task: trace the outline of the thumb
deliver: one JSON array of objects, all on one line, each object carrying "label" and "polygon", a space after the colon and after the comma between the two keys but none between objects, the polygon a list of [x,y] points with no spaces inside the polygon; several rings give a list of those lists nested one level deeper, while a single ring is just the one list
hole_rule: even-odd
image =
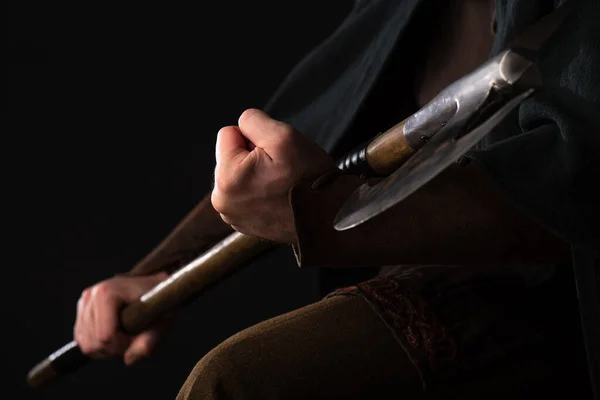
[{"label": "thumb", "polygon": [[149,356],[158,343],[162,331],[155,329],[141,333],[134,338],[124,354],[124,363],[128,366],[130,366],[141,359]]},{"label": "thumb", "polygon": [[257,146],[262,148],[267,151],[275,145],[281,144],[282,136],[288,136],[293,135],[294,130],[291,126],[281,121],[271,118],[268,114],[261,110],[257,109],[248,109],[242,113],[238,121],[240,132]]},{"label": "thumb", "polygon": [[128,276],[120,277],[119,286],[120,284],[120,289],[117,293],[120,301],[128,304],[136,301],[151,289],[168,277],[167,273],[162,271],[152,275],[142,276]]},{"label": "thumb", "polygon": [[223,127],[218,133],[216,144],[216,161],[218,165],[221,162],[234,161],[238,163],[244,160],[249,153],[245,137],[242,134],[238,127],[234,126]]}]

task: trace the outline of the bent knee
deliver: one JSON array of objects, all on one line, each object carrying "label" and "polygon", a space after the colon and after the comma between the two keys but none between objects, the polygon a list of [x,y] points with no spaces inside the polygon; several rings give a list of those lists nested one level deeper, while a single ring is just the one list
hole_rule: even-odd
[{"label": "bent knee", "polygon": [[264,383],[264,378],[269,375],[265,370],[266,361],[264,357],[256,356],[261,347],[257,337],[249,337],[242,332],[228,339],[205,355],[196,365],[188,377],[179,394],[178,399],[207,399],[236,399],[256,396],[260,397]]}]

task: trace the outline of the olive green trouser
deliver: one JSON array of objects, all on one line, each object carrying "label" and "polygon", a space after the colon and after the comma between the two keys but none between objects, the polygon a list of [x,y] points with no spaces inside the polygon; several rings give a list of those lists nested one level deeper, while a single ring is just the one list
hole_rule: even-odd
[{"label": "olive green trouser", "polygon": [[419,374],[387,327],[364,299],[358,296],[339,296],[329,298],[258,324],[231,337],[210,352],[198,362],[177,396],[178,400],[249,399],[445,399],[507,399],[560,398],[572,394],[573,385],[579,385],[586,380],[568,375],[571,368],[567,359],[560,368],[545,361],[528,358],[510,357],[476,376],[471,376],[424,390]]}]

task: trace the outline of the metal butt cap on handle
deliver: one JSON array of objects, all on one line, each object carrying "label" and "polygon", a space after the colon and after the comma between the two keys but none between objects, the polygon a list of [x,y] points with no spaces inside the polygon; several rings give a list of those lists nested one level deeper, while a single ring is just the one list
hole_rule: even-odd
[{"label": "metal butt cap on handle", "polygon": [[27,382],[29,386],[33,388],[37,388],[45,385],[55,380],[58,374],[53,367],[50,359],[46,358],[35,366],[30,370],[27,376]]},{"label": "metal butt cap on handle", "polygon": [[47,385],[63,375],[76,370],[88,362],[88,357],[83,354],[75,341],[71,341],[53,353],[30,370],[27,376],[28,385],[32,388],[38,388]]}]

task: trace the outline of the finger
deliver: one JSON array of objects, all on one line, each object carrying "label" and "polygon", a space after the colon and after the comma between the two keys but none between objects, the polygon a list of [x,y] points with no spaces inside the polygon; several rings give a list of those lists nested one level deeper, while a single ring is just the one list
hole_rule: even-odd
[{"label": "finger", "polygon": [[99,350],[93,352],[87,355],[91,358],[96,359],[110,359],[115,358],[113,354],[107,350],[103,349],[99,349]]},{"label": "finger", "polygon": [[[121,356],[130,345],[133,338],[120,330],[120,315],[118,311],[123,305],[131,303],[138,300],[146,291],[148,287],[153,287],[168,277],[166,272],[162,271],[155,274],[144,277],[121,277],[113,280],[111,288],[104,289],[104,293],[101,294],[102,302],[99,301],[94,313],[95,319],[96,339],[100,342],[99,346],[106,352],[113,356]],[[131,285],[129,280],[135,280],[139,282],[135,285]]]},{"label": "finger", "polygon": [[137,335],[133,340],[124,354],[124,363],[128,366],[130,366],[141,359],[149,356],[152,351],[156,346],[159,340],[160,336],[159,330],[150,330]]},{"label": "finger", "polygon": [[242,113],[238,121],[239,128],[242,134],[258,147],[262,148],[270,155],[269,151],[273,145],[279,143],[282,139],[287,140],[294,130],[289,125],[277,120],[273,119],[266,113],[257,109],[248,109]]},{"label": "finger", "polygon": [[90,354],[97,350],[98,347],[95,338],[93,307],[91,296],[91,289],[90,289],[87,301],[83,301],[83,306],[80,315],[81,315],[80,322],[80,340],[79,344],[81,349],[84,354]]},{"label": "finger", "polygon": [[[136,277],[120,277],[117,284],[122,287],[120,290],[115,289],[121,304],[129,304],[138,301],[146,292],[166,279],[169,275],[167,272],[161,271],[152,275]],[[132,285],[131,286],[130,281],[138,281],[138,284]]]},{"label": "finger", "polygon": [[112,293],[104,289],[105,285],[96,287],[92,296],[98,298],[92,314],[94,319],[93,324],[94,334],[98,348],[103,349],[114,355],[121,354],[126,345],[125,340],[119,333],[119,315],[117,311],[124,303]]},{"label": "finger", "polygon": [[85,289],[82,293],[80,297],[77,302],[76,309],[76,326],[79,325],[84,315],[84,311],[87,304],[89,300],[90,295],[90,291],[89,289]]},{"label": "finger", "polygon": [[218,132],[216,144],[216,160],[217,164],[224,162],[234,162],[238,163],[244,160],[249,153],[245,137],[242,135],[238,127],[229,126],[223,128]]},{"label": "finger", "polygon": [[171,326],[173,321],[173,317],[171,314],[167,314],[151,329],[136,336],[131,343],[124,355],[124,361],[126,365],[131,365],[140,359],[149,355],[155,349],[164,333]]},{"label": "finger", "polygon": [[233,225],[233,223],[234,223],[232,219],[221,213],[220,212],[220,216],[223,221],[227,224],[229,225]]},{"label": "finger", "polygon": [[77,302],[76,313],[76,320],[74,326],[74,338],[77,343],[82,350],[87,349],[87,344],[85,336],[83,335],[84,325],[83,321],[85,316],[85,312],[86,306],[89,300],[90,292],[91,290],[87,289],[82,292],[82,294]]},{"label": "finger", "polygon": [[239,233],[241,233],[245,235],[251,235],[251,232],[245,228],[241,227],[237,225],[230,225],[232,229]]}]

